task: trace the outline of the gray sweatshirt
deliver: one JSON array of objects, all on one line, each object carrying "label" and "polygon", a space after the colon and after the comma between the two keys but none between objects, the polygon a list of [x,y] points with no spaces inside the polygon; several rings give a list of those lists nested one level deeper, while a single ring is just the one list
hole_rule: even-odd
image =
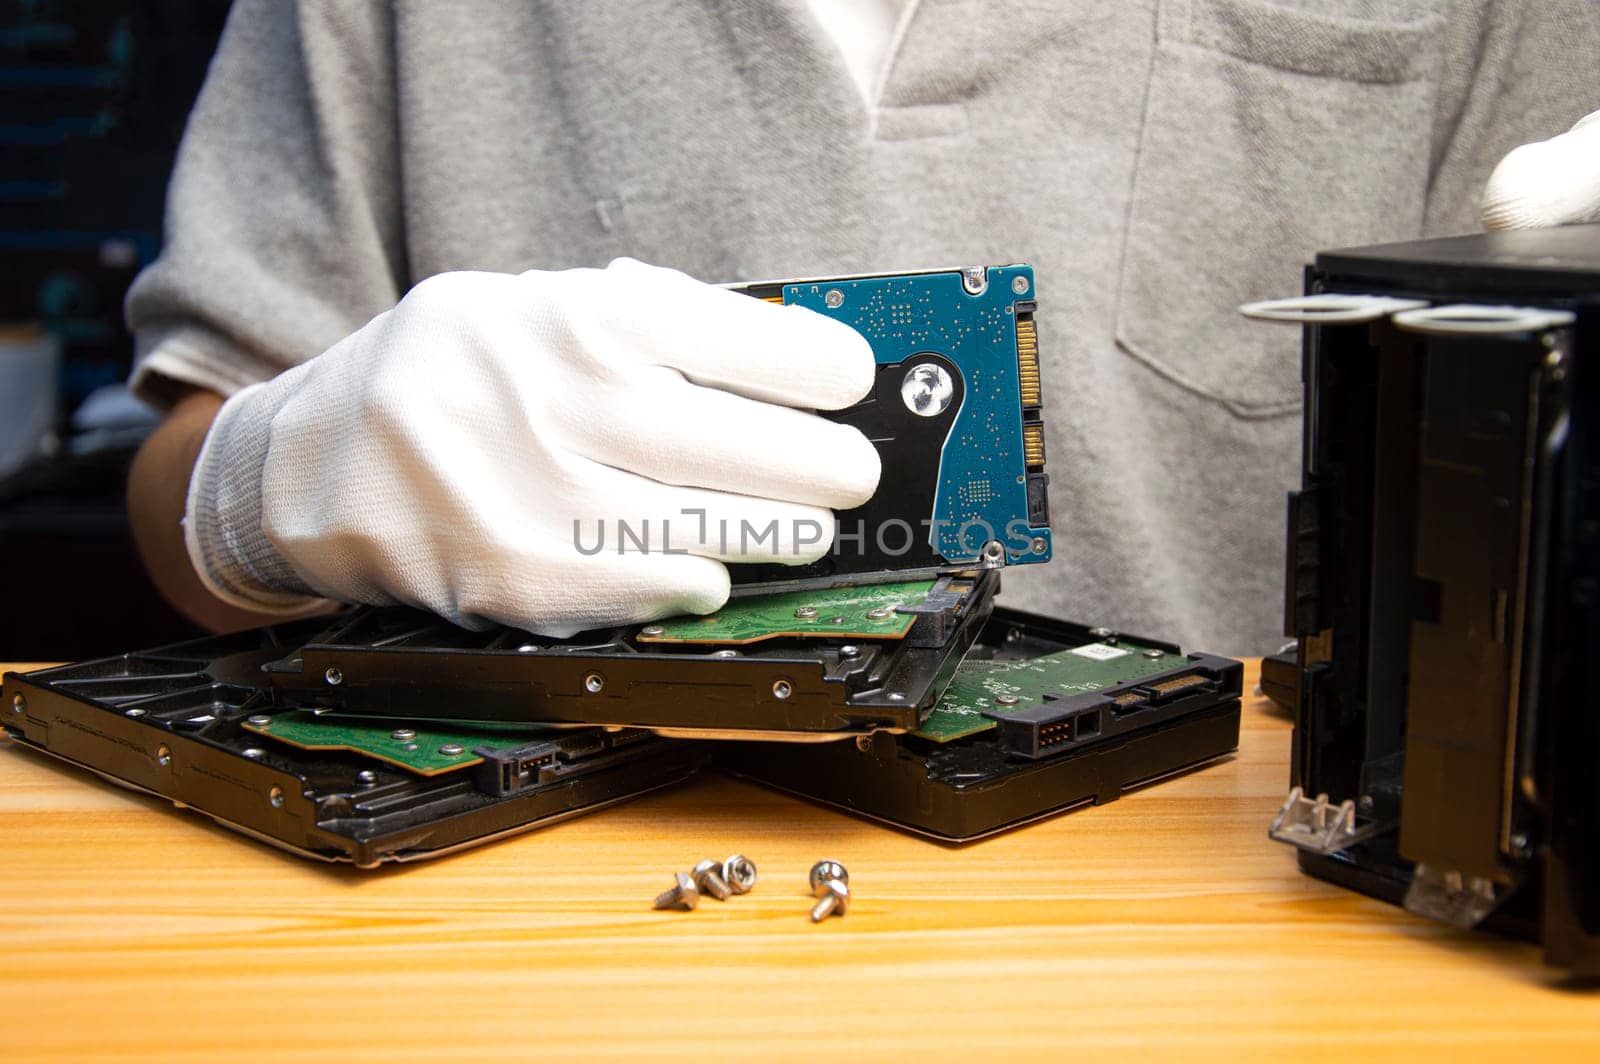
[{"label": "gray sweatshirt", "polygon": [[238,0],[189,126],[170,191],[165,251],[134,285],[127,312],[140,342],[134,389],[159,401],[178,382],[229,393],[315,355],[393,304],[414,282],[440,271],[558,269],[631,256],[717,281],[1017,261],[1036,264],[1056,561],[1007,573],[1007,603],[1221,652],[1260,653],[1278,643],[1286,491],[1298,481],[1300,420],[1298,331],[1241,320],[1237,303],[1298,292],[1301,267],[1318,248],[1474,230],[1478,194],[1495,161],[1516,144],[1557,134],[1600,103],[1600,2],[1578,0],[922,0],[898,42],[875,106],[864,106],[834,46],[801,0],[299,0]]}]

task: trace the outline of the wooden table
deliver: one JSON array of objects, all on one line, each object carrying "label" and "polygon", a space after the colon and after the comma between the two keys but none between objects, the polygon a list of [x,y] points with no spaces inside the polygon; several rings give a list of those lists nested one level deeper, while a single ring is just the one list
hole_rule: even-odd
[{"label": "wooden table", "polygon": [[[1533,946],[1453,931],[1298,874],[1291,851],[1266,839],[1266,828],[1286,789],[1290,725],[1263,698],[1247,698],[1241,750],[1234,760],[1121,799],[962,848],[945,847],[729,779],[711,777],[585,818],[432,863],[365,874],[299,860],[20,750],[0,750],[0,1018],[0,1060],[315,1061],[694,1056],[705,1062],[974,1057],[1143,1060],[1156,1050],[1191,1058],[1362,1059],[1376,1056],[1600,1060],[1600,995],[1541,967]],[[754,894],[687,913],[654,913],[648,902],[678,868],[737,850],[754,857],[762,875]],[[805,873],[823,855],[849,867],[855,904],[846,918],[810,925]]]}]

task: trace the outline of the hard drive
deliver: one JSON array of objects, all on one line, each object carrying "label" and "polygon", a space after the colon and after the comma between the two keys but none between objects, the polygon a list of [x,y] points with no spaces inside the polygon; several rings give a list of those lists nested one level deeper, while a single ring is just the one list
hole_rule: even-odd
[{"label": "hard drive", "polygon": [[951,677],[990,612],[1001,574],[990,569],[917,581],[789,592],[732,601],[718,614],[616,628],[557,641],[510,629],[470,632],[410,609],[362,609],[343,619],[268,666],[272,686],[309,706],[376,717],[645,728],[674,737],[828,739],[882,730],[915,729]]},{"label": "hard drive", "polygon": [[730,568],[735,584],[813,586],[901,578],[968,568],[1043,563],[1052,555],[1033,270],[1024,264],[890,274],[747,283],[729,287],[772,302],[806,307],[852,326],[869,341],[878,365],[875,388],[860,404],[822,416],[859,428],[878,449],[884,473],[876,494],[862,507],[838,513],[832,552],[808,566],[737,565]]},{"label": "hard drive", "polygon": [[[686,778],[712,760],[728,771],[942,839],[972,839],[1079,805],[1097,803],[1219,757],[1238,745],[1240,666],[1225,659],[1181,652],[1172,645],[993,607],[999,573],[983,572],[940,582],[937,596],[956,596],[965,608],[901,615],[845,597],[798,593],[833,608],[816,612],[775,597],[765,607],[628,629],[601,643],[545,641],[510,630],[474,634],[407,611],[358,609],[327,623],[303,622],[4,678],[4,729],[12,739],[301,855],[368,866],[433,856],[586,812]],[[758,689],[793,683],[785,704],[815,679],[828,688],[792,722],[851,721],[843,741],[706,743],[664,738],[616,720],[687,713],[683,706],[710,701],[713,728],[691,730],[696,735],[837,739],[836,732],[769,732]],[[319,668],[324,688],[357,690],[361,708],[324,705],[276,682],[291,662],[296,672]],[[611,726],[529,723],[541,706],[565,700]],[[624,690],[616,703],[587,698],[614,685]],[[920,625],[943,642],[918,646]],[[905,637],[873,645],[902,624]],[[901,585],[873,585],[880,597]]]},{"label": "hard drive", "polygon": [[1242,667],[1237,661],[1201,654],[1184,654],[1174,645],[996,607],[951,683],[918,728],[909,733],[864,735],[855,742],[801,745],[778,743],[716,744],[713,756],[722,769],[795,794],[946,841],[969,841],[1082,805],[1107,803],[1127,792],[1218,759],[1238,748]]},{"label": "hard drive", "polygon": [[591,811],[684,779],[706,761],[701,745],[663,740],[641,731],[510,729],[463,725],[414,727],[395,722],[339,720],[275,698],[261,669],[316,632],[317,625],[300,624],[207,639],[4,678],[3,725],[13,742],[84,768],[124,787],[170,799],[237,831],[303,856],[363,866],[432,857]]}]

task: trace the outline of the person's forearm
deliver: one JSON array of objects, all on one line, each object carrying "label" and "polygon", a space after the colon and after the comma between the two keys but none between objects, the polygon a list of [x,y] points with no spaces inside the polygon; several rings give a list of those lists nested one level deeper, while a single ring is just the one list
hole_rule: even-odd
[{"label": "person's forearm", "polygon": [[136,544],[154,583],[168,601],[188,618],[212,631],[233,631],[281,620],[243,610],[222,602],[210,593],[197,576],[186,549],[182,522],[190,479],[199,452],[223,399],[212,392],[197,390],[185,394],[139,451],[129,472],[128,510]]}]

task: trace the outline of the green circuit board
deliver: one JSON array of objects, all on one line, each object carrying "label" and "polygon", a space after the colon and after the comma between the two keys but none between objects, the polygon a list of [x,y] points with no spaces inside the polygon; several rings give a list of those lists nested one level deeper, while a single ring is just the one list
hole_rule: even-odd
[{"label": "green circuit board", "polygon": [[560,730],[525,726],[515,730],[463,724],[416,721],[370,720],[298,710],[273,713],[263,723],[254,719],[241,724],[244,729],[302,749],[347,751],[369,756],[423,776],[432,776],[477,764],[484,759],[473,751],[483,745],[508,748],[544,738],[557,739]]},{"label": "green circuit board", "polygon": [[1099,642],[1022,661],[966,661],[957,671],[955,677],[913,735],[943,743],[985,731],[995,727],[984,711],[1005,713],[1006,705],[995,701],[1000,697],[1016,698],[1016,710],[1036,706],[1045,694],[1066,696],[1097,692],[1125,681],[1139,679],[1179,667],[1187,660],[1182,655],[1163,651],[1158,658],[1145,653],[1159,649],[1120,641],[1113,643]]},{"label": "green circuit board", "polygon": [[706,616],[679,616],[639,628],[635,639],[641,643],[746,644],[778,637],[903,639],[915,621],[915,615],[895,613],[894,606],[920,604],[935,585],[933,579],[792,592],[733,599],[717,613]]}]

